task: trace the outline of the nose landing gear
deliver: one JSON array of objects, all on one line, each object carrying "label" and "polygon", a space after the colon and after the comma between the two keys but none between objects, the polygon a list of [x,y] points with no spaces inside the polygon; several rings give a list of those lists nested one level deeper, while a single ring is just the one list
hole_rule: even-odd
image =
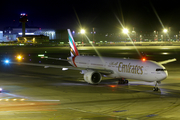
[{"label": "nose landing gear", "polygon": [[159,81],[155,81],[155,88],[154,86],[153,91],[158,91],[159,90],[158,85],[158,83],[162,83]]}]

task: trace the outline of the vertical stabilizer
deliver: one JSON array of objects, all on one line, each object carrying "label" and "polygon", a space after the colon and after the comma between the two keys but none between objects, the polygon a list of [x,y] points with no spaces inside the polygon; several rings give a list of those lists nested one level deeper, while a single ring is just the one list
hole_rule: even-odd
[{"label": "vertical stabilizer", "polygon": [[79,54],[78,50],[77,49],[76,44],[72,36],[70,29],[67,29],[68,33],[68,37],[69,41],[70,49],[71,56],[78,56]]}]

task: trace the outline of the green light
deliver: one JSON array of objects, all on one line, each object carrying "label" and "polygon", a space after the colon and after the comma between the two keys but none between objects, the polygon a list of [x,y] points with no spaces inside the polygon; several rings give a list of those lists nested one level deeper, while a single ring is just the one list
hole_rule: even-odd
[{"label": "green light", "polygon": [[44,57],[44,54],[38,54],[38,57]]}]

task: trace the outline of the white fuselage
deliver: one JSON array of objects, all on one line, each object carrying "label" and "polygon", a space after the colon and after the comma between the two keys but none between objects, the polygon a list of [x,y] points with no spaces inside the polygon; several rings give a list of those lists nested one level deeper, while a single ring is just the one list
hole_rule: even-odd
[{"label": "white fuselage", "polygon": [[148,61],[150,60],[144,61],[133,59],[127,59],[115,58],[103,57],[87,56],[77,56],[75,57],[71,57],[67,58],[71,61],[68,62],[74,66],[74,67],[78,67],[90,69],[100,69],[107,70],[111,70],[114,72],[111,74],[105,76],[115,78],[121,78],[134,79],[148,81],[160,81],[165,79],[168,75],[167,70],[166,72],[165,67],[158,63],[154,61]]}]

